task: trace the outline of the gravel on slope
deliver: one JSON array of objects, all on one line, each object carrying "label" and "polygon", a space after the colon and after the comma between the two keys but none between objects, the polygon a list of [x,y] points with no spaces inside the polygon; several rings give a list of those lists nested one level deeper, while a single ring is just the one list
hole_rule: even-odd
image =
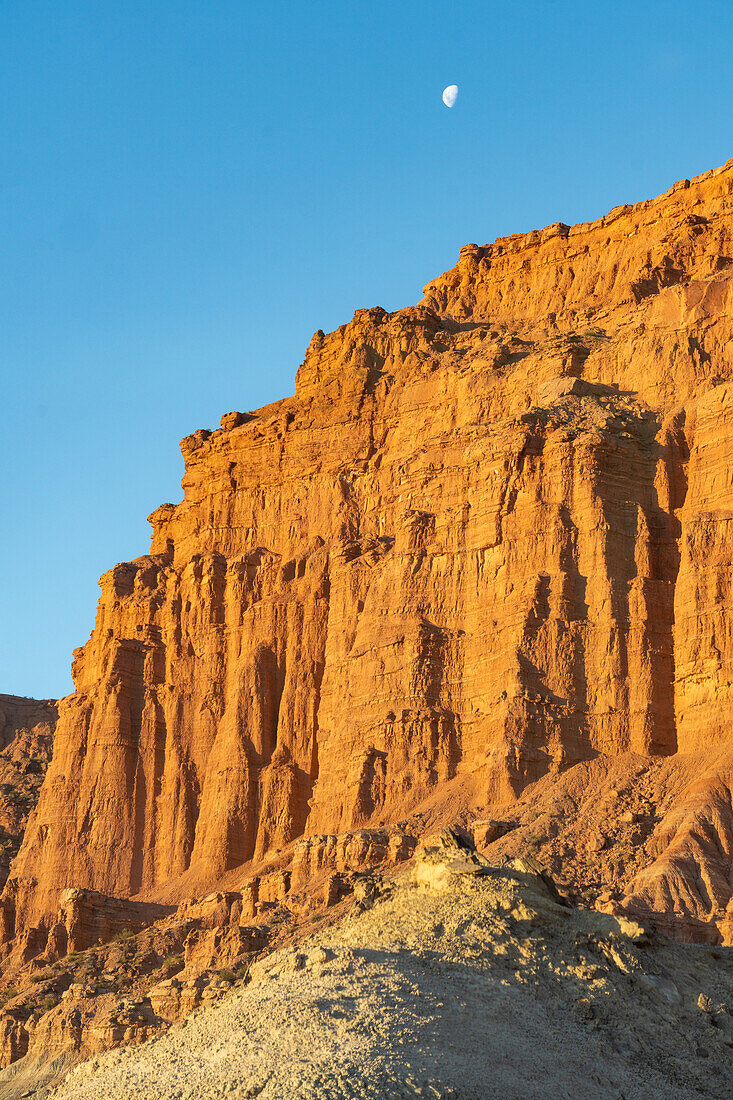
[{"label": "gravel on slope", "polygon": [[555,904],[539,877],[496,869],[483,875],[447,875],[442,889],[402,885],[368,911],[350,916],[329,932],[257,963],[250,982],[143,1047],[109,1052],[73,1069],[52,1100],[209,1100],[260,1096],[262,1100],[425,1097],[452,1097],[456,1100],[598,1098],[607,1100],[645,1100],[649,1098],[728,1097],[733,1094],[733,986],[733,951],[648,941],[641,930],[604,914],[575,912]]}]

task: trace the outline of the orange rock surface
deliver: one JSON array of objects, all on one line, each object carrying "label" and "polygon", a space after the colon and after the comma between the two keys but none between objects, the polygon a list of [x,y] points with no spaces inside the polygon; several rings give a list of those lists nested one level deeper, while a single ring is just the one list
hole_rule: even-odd
[{"label": "orange rock surface", "polygon": [[[316,332],[296,377],[296,395],[255,412],[226,414],[218,431],[199,430],[182,441],[184,499],[154,512],[151,554],[105,573],[94,632],[73,663],[76,692],[61,703],[53,760],[1,901],[5,940],[51,933],[65,888],[156,900],[189,896],[235,869],[313,834],[338,834],[451,810],[502,817],[538,782],[546,792],[582,775],[598,783],[614,761],[647,760],[662,778],[641,878],[613,872],[626,891],[619,903],[709,926],[732,939],[733,638],[733,161],[648,202],[620,207],[593,224],[549,228],[463,249],[457,266],[428,285],[421,305],[391,313],[369,308],[329,335]],[[298,857],[324,866],[316,846]]]}]

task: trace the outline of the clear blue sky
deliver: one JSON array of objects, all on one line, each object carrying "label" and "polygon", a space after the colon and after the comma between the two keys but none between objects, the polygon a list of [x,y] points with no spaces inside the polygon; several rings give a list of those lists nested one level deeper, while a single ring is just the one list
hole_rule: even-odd
[{"label": "clear blue sky", "polygon": [[[379,304],[390,310],[419,300],[424,282],[454,264],[460,244],[564,221],[590,220],[615,205],[648,197],[733,156],[733,2],[643,2],[358,0],[259,2],[212,0],[49,0],[0,1],[0,330],[2,393],[0,515],[0,692],[46,696],[68,693],[71,650],[86,641],[93,624],[100,572],[149,550],[147,516],[161,501],[181,499],[179,439],[199,426],[216,427],[223,411],[253,408],[293,392],[294,373],[314,329],[334,329],[358,308]],[[455,109],[442,106],[441,89],[454,81],[461,89]]]}]

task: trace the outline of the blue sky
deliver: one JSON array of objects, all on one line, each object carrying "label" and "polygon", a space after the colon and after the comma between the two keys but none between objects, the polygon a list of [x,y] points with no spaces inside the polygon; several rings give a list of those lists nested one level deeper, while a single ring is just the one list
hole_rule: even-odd
[{"label": "blue sky", "polygon": [[[147,516],[161,501],[181,499],[179,439],[198,427],[216,427],[223,411],[254,408],[293,392],[293,377],[313,330],[334,328],[363,306],[401,307],[419,300],[424,282],[454,264],[460,245],[563,221],[591,220],[615,205],[650,196],[733,155],[731,76],[733,3],[716,2],[583,3],[566,0],[460,3],[401,0],[274,2],[0,0],[0,373],[2,404],[0,507],[0,692],[56,697],[71,691],[70,652],[90,636],[101,572],[149,550]],[[441,104],[442,88],[456,82],[461,94],[453,111]]]}]

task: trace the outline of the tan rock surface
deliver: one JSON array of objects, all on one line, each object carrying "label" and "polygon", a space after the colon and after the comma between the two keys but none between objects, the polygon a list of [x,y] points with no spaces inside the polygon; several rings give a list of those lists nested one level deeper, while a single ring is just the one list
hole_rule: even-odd
[{"label": "tan rock surface", "polygon": [[[418,872],[427,864],[433,883],[410,888],[404,876],[385,897],[326,932],[254,964],[248,986],[237,985],[212,1008],[203,1009],[156,1041],[133,1050],[110,1052],[74,1068],[54,1096],[59,1100],[209,1100],[237,1095],[273,1100],[340,1098],[344,1100],[389,1100],[422,1096],[472,1100],[559,1097],[687,1100],[690,1096],[729,1097],[733,1075],[733,980],[727,950],[665,943],[630,921],[603,914],[575,912],[558,904],[539,875],[512,868],[483,868],[482,873],[456,873],[451,857],[418,861]],[[16,1078],[17,1096],[27,1078]]]}]

